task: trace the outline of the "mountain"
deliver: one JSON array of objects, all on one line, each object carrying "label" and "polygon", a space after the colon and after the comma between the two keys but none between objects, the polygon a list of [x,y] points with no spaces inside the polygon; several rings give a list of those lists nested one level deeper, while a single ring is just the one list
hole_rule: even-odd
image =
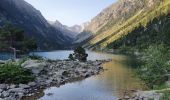
[{"label": "mountain", "polygon": [[92,36],[90,32],[85,30],[89,24],[91,22],[86,22],[80,25],[81,26],[81,30],[79,34],[78,34],[74,40],[73,44],[82,44],[87,42],[91,36]]},{"label": "mountain", "polygon": [[77,45],[82,44],[83,44],[87,42],[90,38],[91,36],[92,38],[92,34],[91,33],[87,31],[84,31],[82,32],[76,36],[76,37],[73,43],[75,44],[79,44]]},{"label": "mountain", "polygon": [[73,27],[69,27],[65,25],[64,25],[57,20],[55,22],[51,21],[48,21],[51,25],[52,26],[56,29],[61,31],[65,36],[69,36],[71,38],[75,38],[78,34],[82,32],[83,28],[83,26],[77,25],[71,26]]},{"label": "mountain", "polygon": [[67,28],[69,29],[69,30],[78,34],[75,35],[77,35],[83,31],[84,30],[84,26],[82,25],[75,25]]},{"label": "mountain", "polygon": [[0,3],[0,25],[2,25],[6,23],[7,22],[9,22],[16,26],[21,28],[25,31],[26,35],[26,36],[35,38],[37,42],[40,49],[64,49],[64,47],[66,47],[70,45],[73,40],[73,39],[69,37],[70,36],[64,34],[59,30],[58,30],[51,26],[38,10],[37,10],[31,5],[23,0],[1,0]]},{"label": "mountain", "polygon": [[[130,35],[134,33],[135,30],[140,30],[142,27],[143,31],[135,33],[138,34],[143,34],[141,32],[142,32],[147,31],[148,33],[152,33],[154,31],[152,31],[147,30],[151,26],[155,26],[150,23],[152,23],[157,25],[159,25],[155,27],[163,27],[162,25],[166,24],[167,23],[160,24],[159,20],[162,20],[159,18],[165,17],[168,21],[169,17],[168,15],[170,12],[170,0],[119,0],[118,2],[113,4],[104,10],[98,15],[94,18],[91,21],[89,25],[85,30],[90,32],[92,34],[92,38],[88,42],[84,44],[84,47],[91,49],[95,49],[98,48],[102,49],[106,48],[112,44],[112,47],[114,47],[114,44],[118,41],[122,40],[122,38],[125,38]],[[168,25],[164,31],[168,31],[169,28]],[[152,21],[158,20],[157,23],[156,23]],[[125,41],[128,42],[130,41]]]}]

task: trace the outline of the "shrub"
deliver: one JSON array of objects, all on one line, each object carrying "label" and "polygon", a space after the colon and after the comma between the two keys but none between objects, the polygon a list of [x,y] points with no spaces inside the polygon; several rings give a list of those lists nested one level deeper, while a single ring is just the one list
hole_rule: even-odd
[{"label": "shrub", "polygon": [[31,72],[30,71],[23,68],[18,64],[12,63],[8,63],[4,65],[1,65],[0,68],[0,83],[4,83],[11,84],[11,83],[15,84],[24,83],[22,84],[27,83],[34,80],[35,79]]},{"label": "shrub", "polygon": [[84,48],[80,47],[79,47],[75,49],[73,54],[70,54],[68,58],[71,60],[78,60],[83,62],[87,61],[88,54],[86,54],[86,52]]},{"label": "shrub", "polygon": [[169,64],[168,66],[167,62],[170,58],[169,53],[168,47],[167,49],[162,43],[161,45],[157,45],[151,46],[147,49],[146,49],[144,53],[145,55],[144,59],[142,59],[143,64],[142,64],[140,68],[139,67],[140,76],[147,84],[149,87],[154,88],[154,86],[158,86],[164,84],[166,80],[165,75],[168,74],[169,68]]}]

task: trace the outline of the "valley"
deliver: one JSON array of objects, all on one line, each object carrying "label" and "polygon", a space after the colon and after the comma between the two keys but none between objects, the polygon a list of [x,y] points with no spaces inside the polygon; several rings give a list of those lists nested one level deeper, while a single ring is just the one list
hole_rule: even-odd
[{"label": "valley", "polygon": [[169,94],[170,82],[169,78],[170,70],[170,7],[170,0],[118,0],[103,10],[89,21],[78,25],[68,26],[63,24],[58,20],[53,21],[47,20],[39,10],[24,0],[1,0],[0,3],[0,100],[21,100],[54,100],[59,99],[64,100],[68,100],[67,96],[72,100],[103,100],[106,98],[109,100],[116,100],[120,99],[124,100],[170,100]]}]

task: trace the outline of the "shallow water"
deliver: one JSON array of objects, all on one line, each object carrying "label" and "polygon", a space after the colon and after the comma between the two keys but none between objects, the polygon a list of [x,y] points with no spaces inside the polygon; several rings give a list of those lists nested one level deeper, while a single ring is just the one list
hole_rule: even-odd
[{"label": "shallow water", "polygon": [[[39,97],[39,100],[116,100],[123,95],[123,93],[127,90],[143,90],[145,87],[142,82],[137,78],[133,72],[133,69],[129,68],[132,66],[129,66],[129,58],[125,56],[115,55],[110,54],[98,53],[88,51],[89,56],[88,60],[103,59],[110,58],[114,59],[112,61],[107,63],[103,64],[105,71],[103,72],[99,75],[93,76],[89,78],[79,81],[71,83],[68,83],[62,86],[58,87],[52,87],[47,89],[42,92],[44,92],[42,97]],[[57,52],[51,52],[39,53],[39,55],[42,55],[48,58],[55,59],[61,58],[62,59],[66,59],[66,55],[67,55],[72,51],[65,51],[67,52],[61,51]],[[64,53],[64,57],[63,55]]]},{"label": "shallow water", "polygon": [[[73,53],[73,51],[67,50],[58,50],[58,51],[44,52],[34,52],[34,54],[40,56],[54,60],[59,60],[57,59],[61,60],[68,59],[69,54]],[[108,54],[104,53],[89,51],[87,51],[88,55],[89,55],[87,59],[90,60],[103,60],[108,59],[113,57],[113,55]],[[31,54],[33,54],[32,52]]]},{"label": "shallow water", "polygon": [[0,52],[0,60],[5,60],[12,59],[13,58],[13,54],[12,53]]}]

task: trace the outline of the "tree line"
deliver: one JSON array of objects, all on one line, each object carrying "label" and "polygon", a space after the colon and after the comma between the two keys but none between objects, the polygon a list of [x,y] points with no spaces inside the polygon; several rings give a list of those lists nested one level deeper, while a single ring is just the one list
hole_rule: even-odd
[{"label": "tree line", "polygon": [[24,30],[23,30],[20,28],[16,27],[9,23],[7,24],[6,24],[1,27],[0,28],[0,51],[7,51],[11,49],[9,48],[14,48],[21,51],[22,52],[27,52],[37,49],[37,44],[35,39],[34,38],[30,38],[26,37],[24,33],[25,33]]}]

